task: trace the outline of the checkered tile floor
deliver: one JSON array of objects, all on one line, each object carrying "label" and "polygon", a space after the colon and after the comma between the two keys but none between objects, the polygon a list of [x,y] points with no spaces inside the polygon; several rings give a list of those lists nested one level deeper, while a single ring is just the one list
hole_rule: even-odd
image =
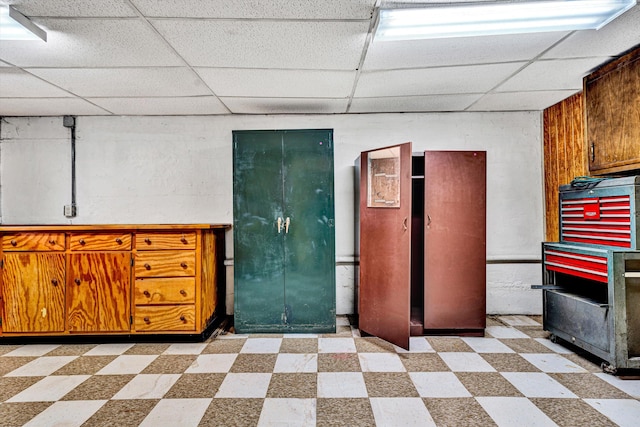
[{"label": "checkered tile floor", "polygon": [[601,372],[599,365],[549,341],[537,318],[520,316],[489,317],[485,338],[435,337],[412,337],[410,353],[372,337],[361,337],[357,329],[349,325],[347,317],[338,317],[338,333],[327,335],[250,335],[222,334],[203,343],[42,345],[0,345],[0,426],[224,426],[518,426],[638,426],[640,418],[640,380],[623,380]]}]

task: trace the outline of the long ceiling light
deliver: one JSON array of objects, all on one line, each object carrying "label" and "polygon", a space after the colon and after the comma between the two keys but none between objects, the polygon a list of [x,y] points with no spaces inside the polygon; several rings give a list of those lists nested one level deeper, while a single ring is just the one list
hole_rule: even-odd
[{"label": "long ceiling light", "polygon": [[46,42],[47,38],[46,32],[37,26],[28,18],[9,5],[0,4],[0,40],[42,40]]},{"label": "long ceiling light", "polygon": [[522,1],[506,1],[465,3],[424,4],[395,9],[380,9],[378,22],[374,40],[379,41],[461,37],[574,30],[599,29],[635,5],[637,0],[588,0]]}]

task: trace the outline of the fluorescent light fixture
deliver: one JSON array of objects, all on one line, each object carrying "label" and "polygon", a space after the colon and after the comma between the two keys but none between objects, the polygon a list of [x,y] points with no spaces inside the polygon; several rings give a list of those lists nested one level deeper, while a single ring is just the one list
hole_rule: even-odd
[{"label": "fluorescent light fixture", "polygon": [[401,40],[460,37],[576,30],[599,29],[635,5],[637,0],[578,0],[532,1],[515,0],[490,2],[423,4],[412,8],[408,3],[405,8],[391,9],[380,9],[375,40]]},{"label": "fluorescent light fixture", "polygon": [[28,18],[9,5],[0,4],[0,40],[42,40],[46,42],[47,38],[46,32],[37,26]]}]

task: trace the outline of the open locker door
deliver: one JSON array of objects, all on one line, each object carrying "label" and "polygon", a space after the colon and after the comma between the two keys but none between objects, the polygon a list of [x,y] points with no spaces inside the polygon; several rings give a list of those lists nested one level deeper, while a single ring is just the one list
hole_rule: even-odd
[{"label": "open locker door", "polygon": [[410,319],[411,221],[411,142],[399,145],[360,153],[360,198],[359,203],[360,231],[359,327],[361,331],[379,337],[405,349],[409,348]]}]

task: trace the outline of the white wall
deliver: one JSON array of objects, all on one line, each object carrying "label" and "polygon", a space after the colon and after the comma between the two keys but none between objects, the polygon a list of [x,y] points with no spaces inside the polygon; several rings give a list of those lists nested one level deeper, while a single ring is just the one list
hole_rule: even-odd
[{"label": "white wall", "polygon": [[[0,131],[0,183],[2,187],[0,210],[4,224],[59,224],[144,223],[232,223],[232,130],[323,128],[334,128],[337,282],[337,313],[350,313],[354,311],[353,182],[353,163],[361,151],[408,141],[413,141],[413,151],[444,149],[453,150],[487,150],[487,259],[493,263],[487,266],[487,307],[489,313],[541,313],[540,291],[530,291],[530,285],[541,282],[540,264],[501,263],[501,260],[527,260],[540,258],[540,243],[543,237],[542,165],[540,112],[511,113],[467,113],[275,116],[105,117],[77,117],[76,167],[78,216],[71,221],[63,216],[63,205],[70,203],[70,130],[62,126],[62,117],[32,118],[4,118]],[[229,233],[226,256],[232,258],[232,237]],[[232,277],[232,262],[228,261],[228,277]]]}]

